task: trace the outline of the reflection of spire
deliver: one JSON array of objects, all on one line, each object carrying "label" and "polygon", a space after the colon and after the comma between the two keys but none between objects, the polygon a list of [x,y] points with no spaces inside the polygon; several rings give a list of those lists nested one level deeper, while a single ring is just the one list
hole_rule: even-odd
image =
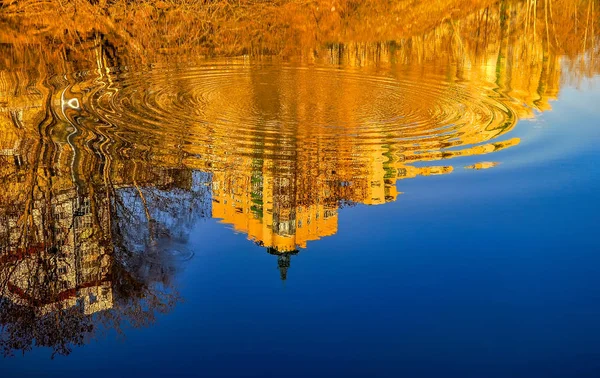
[{"label": "reflection of spire", "polygon": [[280,277],[282,281],[285,281],[287,277],[287,269],[290,267],[291,257],[287,255],[280,255],[278,258],[278,265],[280,272]]},{"label": "reflection of spire", "polygon": [[274,248],[270,247],[266,249],[269,254],[279,256],[277,261],[281,280],[284,281],[287,279],[287,271],[290,266],[291,260],[291,255],[295,255],[299,252],[296,250],[288,252],[281,252]]}]

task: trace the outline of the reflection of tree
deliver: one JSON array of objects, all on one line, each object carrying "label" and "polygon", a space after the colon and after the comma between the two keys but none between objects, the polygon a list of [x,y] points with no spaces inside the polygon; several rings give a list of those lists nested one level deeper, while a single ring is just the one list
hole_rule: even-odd
[{"label": "reflection of tree", "polygon": [[[108,155],[104,148],[91,148],[85,143],[91,138],[102,139],[100,132],[92,131],[79,124],[68,114],[61,117],[50,104],[54,90],[47,89],[44,106],[29,117],[30,134],[22,135],[19,160],[2,156],[0,200],[0,345],[5,355],[29,351],[35,346],[50,347],[54,354],[68,354],[73,346],[81,346],[104,330],[115,329],[120,335],[127,326],[140,327],[153,324],[156,314],[169,312],[181,300],[172,282],[182,260],[192,256],[185,248],[187,236],[194,221],[210,212],[207,177],[184,169],[158,169],[144,161],[120,159],[118,154]],[[65,139],[60,130],[71,130]],[[132,167],[140,167],[137,175]]]},{"label": "reflection of tree", "polygon": [[87,337],[94,332],[94,326],[91,318],[83,316],[80,310],[76,307],[63,309],[59,308],[52,313],[39,316],[33,307],[14,304],[8,299],[0,297],[0,324],[2,324],[2,332],[0,340],[0,345],[5,356],[11,355],[16,351],[28,352],[35,346],[53,348],[53,355],[58,354],[66,355],[70,353],[72,346],[80,346],[84,344]]},{"label": "reflection of tree", "polygon": [[[17,232],[18,248],[3,251],[0,262],[1,293],[0,310],[0,323],[3,327],[0,342],[5,354],[10,354],[15,350],[28,351],[33,345],[51,347],[55,354],[68,354],[73,346],[82,345],[100,329],[113,328],[122,333],[124,323],[134,327],[147,326],[154,322],[156,313],[168,313],[179,300],[179,296],[173,286],[173,277],[185,252],[174,253],[172,246],[181,245],[188,223],[180,224],[179,209],[195,213],[188,215],[188,220],[196,218],[203,205],[198,199],[202,191],[191,194],[182,189],[163,192],[161,197],[148,196],[147,205],[155,216],[150,220],[142,220],[134,203],[127,203],[118,192],[110,207],[99,187],[95,189],[94,194],[83,199],[71,198],[62,203],[33,201],[30,212],[41,216],[31,216],[29,225],[24,224],[4,234],[3,247]],[[54,235],[40,240],[27,234],[23,227],[39,229],[46,235]],[[61,221],[68,215],[63,212],[66,207],[75,213],[67,223]],[[8,223],[14,223],[17,217],[14,213]],[[83,205],[68,207],[78,202]],[[161,205],[154,207],[155,201]],[[189,206],[183,206],[187,200]]]}]

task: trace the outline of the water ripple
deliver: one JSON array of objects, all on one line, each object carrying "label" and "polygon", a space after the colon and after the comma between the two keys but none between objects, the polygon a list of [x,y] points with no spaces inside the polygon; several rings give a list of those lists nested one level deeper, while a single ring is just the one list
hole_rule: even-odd
[{"label": "water ripple", "polygon": [[[101,79],[94,78],[95,85],[82,102],[87,111],[97,119],[116,127],[122,138],[129,139],[138,147],[166,149],[182,148],[190,156],[204,156],[208,165],[219,160],[215,155],[249,156],[256,154],[258,146],[262,155],[277,159],[287,159],[300,151],[327,152],[325,146],[344,145],[349,148],[333,148],[337,154],[335,158],[360,160],[365,157],[364,151],[376,149],[384,145],[398,155],[396,159],[413,161],[442,159],[457,155],[475,153],[474,146],[490,141],[511,129],[516,121],[516,115],[489,83],[451,82],[436,74],[421,75],[362,72],[358,70],[341,70],[334,67],[299,67],[263,64],[209,64],[171,68],[157,67],[139,71],[116,69]],[[360,149],[362,153],[349,156],[339,152]],[[459,147],[461,152],[447,149]]]}]

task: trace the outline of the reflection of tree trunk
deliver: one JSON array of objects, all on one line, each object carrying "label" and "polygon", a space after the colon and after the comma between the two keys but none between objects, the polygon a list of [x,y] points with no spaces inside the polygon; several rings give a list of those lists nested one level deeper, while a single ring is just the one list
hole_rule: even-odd
[{"label": "reflection of tree trunk", "polygon": [[[20,237],[27,239],[27,231],[30,227],[34,228],[33,216],[32,214],[35,201],[35,193],[36,189],[41,189],[41,185],[46,183],[40,183],[39,171],[42,163],[49,154],[52,149],[52,143],[48,136],[50,129],[56,122],[53,116],[51,108],[52,90],[50,89],[46,97],[45,115],[38,125],[37,129],[38,135],[38,140],[30,156],[31,160],[29,167],[29,173],[24,185],[25,189],[25,201],[23,209],[23,213],[18,221],[23,227],[24,234]],[[44,169],[44,176],[48,175],[48,170]],[[43,177],[50,181],[51,179]]]},{"label": "reflection of tree trunk", "polygon": [[496,66],[496,84],[500,89],[504,91],[506,89],[503,80],[502,74],[504,66],[506,63],[506,51],[508,43],[508,14],[507,5],[505,0],[500,2],[500,19],[499,42],[499,49],[497,57]]},{"label": "reflection of tree trunk", "polygon": [[149,227],[151,227],[151,223],[152,219],[149,211],[145,197],[140,188],[137,182],[136,175],[137,177],[137,161],[134,161],[134,168],[132,176],[133,183],[142,201],[146,217]]},{"label": "reflection of tree trunk", "polygon": [[586,50],[587,42],[588,29],[589,25],[590,11],[592,2],[590,1],[589,5],[588,6],[588,10],[586,20],[586,25],[584,35],[583,45],[583,49],[584,51]]},{"label": "reflection of tree trunk", "polygon": [[557,33],[555,28],[555,24],[553,19],[552,2],[554,0],[546,0],[548,3],[549,12],[550,16],[550,21],[552,25],[552,27],[555,43],[556,48],[558,48],[558,44]]}]

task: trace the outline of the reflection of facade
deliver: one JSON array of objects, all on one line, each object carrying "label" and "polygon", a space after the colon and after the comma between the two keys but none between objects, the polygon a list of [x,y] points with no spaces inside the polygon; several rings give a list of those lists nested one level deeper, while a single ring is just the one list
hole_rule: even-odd
[{"label": "reflection of facade", "polygon": [[[80,305],[85,314],[91,314],[112,307],[112,291],[110,279],[111,260],[109,247],[100,243],[98,231],[94,231],[95,216],[104,228],[108,221],[106,208],[102,207],[93,215],[88,199],[78,200],[74,189],[57,194],[47,209],[41,201],[35,204],[29,229],[33,234],[28,236],[28,242],[24,245],[20,239],[23,229],[18,226],[19,214],[5,214],[0,225],[0,234],[4,244],[3,262],[14,266],[14,270],[4,271],[6,283],[5,294],[10,296],[15,303],[34,307],[42,313],[58,308],[65,308]],[[47,223],[52,224],[52,228],[48,229]],[[42,213],[49,211],[50,215]]]},{"label": "reflection of facade", "polygon": [[306,242],[335,234],[337,230],[337,204],[318,203],[323,198],[315,199],[315,203],[304,206],[298,205],[294,189],[296,177],[274,177],[267,172],[259,171],[250,171],[245,174],[232,178],[221,172],[214,175],[213,182],[213,197],[212,216],[232,225],[236,231],[246,233],[250,238],[267,247],[272,247],[280,251],[294,251],[297,246],[306,247]]},{"label": "reflection of facade", "polygon": [[[124,230],[136,226],[127,223],[136,221],[135,215],[122,212],[140,212],[134,206],[117,211],[120,194],[111,191],[128,191],[132,184],[123,177],[127,164],[121,164],[116,168],[122,179],[116,180],[116,185],[108,188],[88,181],[72,181],[69,187],[60,177],[71,177],[69,170],[74,164],[55,164],[49,176],[56,178],[56,184],[47,181],[46,168],[41,169],[33,183],[29,174],[39,161],[25,151],[17,151],[24,158],[20,164],[4,164],[14,174],[9,177],[16,194],[0,197],[0,298],[1,342],[4,349],[27,350],[33,344],[52,348],[55,353],[68,354],[72,346],[81,344],[98,333],[97,329],[117,327],[124,321],[134,324],[151,324],[155,311],[166,312],[176,303],[168,288],[170,277],[175,271],[169,261],[169,253],[147,253],[125,249],[140,239],[130,240]],[[135,180],[142,186],[148,186],[147,179],[165,188],[178,190],[190,183],[189,176],[177,170],[164,171],[148,169]],[[146,222],[146,228],[161,225],[159,219],[153,223]],[[18,193],[31,193],[32,203]],[[85,163],[80,168],[86,173]],[[16,202],[5,202],[6,197]]]},{"label": "reflection of facade", "polygon": [[[3,149],[0,158],[0,173],[2,187],[0,193],[0,296],[10,299],[12,303],[34,309],[40,317],[54,311],[78,307],[85,316],[113,308],[114,299],[113,285],[114,245],[112,224],[115,220],[114,195],[106,196],[106,183],[92,184],[89,180],[98,168],[98,159],[92,155],[74,151],[73,145],[57,140],[44,144],[53,147],[50,165],[37,154],[41,150],[35,139],[24,137],[17,126],[10,121],[0,123],[3,133],[0,143],[10,142],[12,149]],[[126,160],[115,163],[110,179],[113,190],[123,190],[138,185],[169,189],[175,188],[188,189],[193,184],[190,170],[172,169],[141,169],[133,179],[127,175],[132,171],[132,164]],[[33,123],[39,114],[32,112]]]},{"label": "reflection of facade", "polygon": [[398,163],[383,163],[384,155],[375,153],[371,165],[358,170],[338,163],[333,169],[324,167],[317,172],[311,171],[309,167],[299,164],[296,170],[277,175],[276,171],[262,161],[249,157],[244,159],[237,174],[220,171],[214,173],[212,182],[213,196],[212,216],[232,225],[234,230],[248,234],[249,238],[264,246],[281,252],[294,251],[299,247],[306,248],[306,243],[337,233],[338,211],[341,203],[359,203],[374,205],[395,201],[398,194],[396,186],[396,179],[410,178],[422,175],[426,176],[451,172],[452,167],[432,167],[418,168]]}]

